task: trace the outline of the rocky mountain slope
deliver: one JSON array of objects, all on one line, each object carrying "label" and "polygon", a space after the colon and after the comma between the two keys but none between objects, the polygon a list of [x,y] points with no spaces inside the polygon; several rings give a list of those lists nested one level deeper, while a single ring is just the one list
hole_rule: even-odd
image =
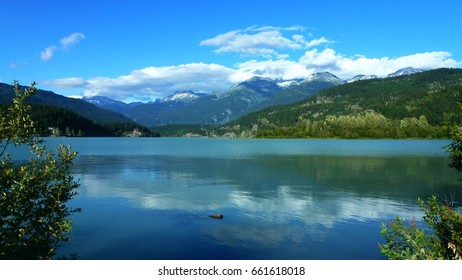
[{"label": "rocky mountain slope", "polygon": [[106,109],[122,113],[134,120],[146,126],[155,126],[173,124],[222,124],[236,119],[247,114],[270,106],[293,103],[304,99],[324,89],[344,83],[344,81],[329,73],[316,73],[305,79],[286,81],[255,77],[235,85],[225,93],[219,94],[211,94],[195,93],[190,91],[184,92],[177,92],[172,95],[154,102],[138,104],[128,104],[98,96],[84,99],[88,102]]}]

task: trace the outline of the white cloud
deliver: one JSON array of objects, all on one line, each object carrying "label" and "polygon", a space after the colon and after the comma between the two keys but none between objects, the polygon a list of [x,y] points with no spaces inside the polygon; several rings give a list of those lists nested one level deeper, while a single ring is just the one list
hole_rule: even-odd
[{"label": "white cloud", "polygon": [[312,74],[312,70],[308,69],[301,64],[290,60],[284,59],[278,60],[270,60],[264,61],[250,60],[236,65],[238,69],[229,77],[230,82],[237,83],[249,79],[254,76],[259,76],[266,77],[274,79],[282,79],[287,80],[306,77]]},{"label": "white cloud", "polygon": [[52,58],[57,48],[56,46],[50,46],[41,52],[41,59],[46,61]]},{"label": "white cloud", "polygon": [[60,42],[63,49],[67,49],[78,44],[81,40],[85,38],[85,35],[81,33],[74,33],[62,39],[61,38]]},{"label": "white cloud", "polygon": [[369,58],[362,56],[357,56],[353,58],[346,57],[337,53],[333,49],[327,48],[321,51],[317,49],[306,51],[304,55],[299,59],[299,63],[315,72],[328,71],[344,79],[347,79],[359,74],[371,74],[383,77],[404,67],[411,67],[425,69],[431,69],[445,67],[454,68],[462,66],[462,62],[458,62],[452,58],[450,53],[441,51],[437,52],[430,52],[420,53],[393,58],[386,57],[378,58]]},{"label": "white cloud", "polygon": [[[248,56],[257,56],[269,58],[275,58],[280,59],[284,57],[288,57],[288,54],[280,54],[279,52],[284,50],[291,51],[303,50],[324,44],[328,44],[333,42],[323,37],[307,41],[303,34],[306,28],[299,26],[294,26],[286,28],[270,26],[258,27],[253,26],[245,29],[234,30],[226,33],[220,34],[213,38],[207,39],[200,42],[200,46],[211,46],[216,47],[214,53],[239,53]],[[306,34],[311,37],[311,34]]]},{"label": "white cloud", "polygon": [[194,63],[174,66],[158,67],[151,66],[141,69],[133,70],[130,74],[121,76],[115,78],[107,77],[96,77],[85,80],[81,78],[69,78],[44,81],[43,83],[60,88],[67,88],[84,87],[83,96],[89,96],[102,95],[121,100],[129,101],[140,100],[152,100],[156,98],[168,96],[176,91],[185,90],[192,90],[198,92],[204,92],[223,91],[229,88],[231,84],[227,79],[235,70],[216,64]]},{"label": "white cloud", "polygon": [[327,48],[321,51],[317,49],[309,50],[296,61],[287,58],[262,60],[261,61],[253,59],[237,64],[232,68],[217,64],[195,63],[161,67],[152,66],[131,71],[129,74],[117,77],[95,77],[88,79],[75,77],[43,81],[42,83],[61,89],[83,89],[83,96],[89,96],[102,95],[124,101],[152,100],[156,98],[168,96],[176,91],[191,90],[198,92],[223,92],[229,89],[233,84],[241,82],[255,76],[268,77],[274,79],[283,79],[287,80],[308,77],[311,73],[327,71],[343,79],[347,79],[359,74],[373,74],[383,77],[401,68],[410,66],[416,68],[431,69],[443,67],[461,67],[462,63],[451,58],[451,54],[447,52],[432,52],[420,53],[394,58],[369,58],[358,55],[352,58],[336,53],[334,49]]},{"label": "white cloud", "polygon": [[328,48],[320,52],[316,49],[310,50],[305,53],[298,61],[307,68],[316,69],[320,69],[320,71],[329,70],[336,70],[336,63],[340,60],[342,60],[342,56],[336,54],[333,49]]},{"label": "white cloud", "polygon": [[296,34],[292,36],[292,38],[293,40],[303,46],[304,46],[305,49],[308,49],[319,45],[333,43],[333,42],[329,40],[324,37],[313,39],[310,41],[306,41],[305,37],[304,36],[299,34]]},{"label": "white cloud", "polygon": [[213,38],[207,39],[200,42],[200,46],[213,46],[218,48],[213,52],[218,53],[232,52],[250,55],[256,55],[261,56],[276,55],[278,54],[277,50],[289,49],[291,50],[304,48],[302,44],[296,39],[303,35],[296,34],[289,38],[285,37],[282,33],[282,31],[288,31],[292,32],[301,30],[303,28],[297,26],[286,28],[267,26],[259,28],[252,27],[242,30],[236,30],[221,34]]},{"label": "white cloud", "polygon": [[60,46],[58,47],[54,45],[48,47],[44,50],[41,53],[41,59],[45,61],[46,61],[52,58],[57,51],[64,51],[78,44],[81,40],[85,38],[85,35],[81,33],[74,33],[70,35],[61,39],[60,42]]},{"label": "white cloud", "polygon": [[314,39],[306,43],[305,46],[307,48],[309,48],[323,44],[333,43],[324,37],[320,37],[322,38]]},{"label": "white cloud", "polygon": [[[239,62],[231,67],[215,64],[193,63],[160,67],[152,66],[134,70],[125,75],[117,77],[94,77],[87,79],[76,77],[44,81],[44,83],[60,89],[74,89],[73,94],[79,88],[84,96],[103,95],[124,101],[149,100],[170,95],[176,91],[185,90],[192,90],[198,92],[222,92],[228,90],[230,86],[256,76],[287,80],[307,77],[312,73],[327,71],[343,79],[348,79],[358,74],[375,75],[383,77],[401,68],[408,67],[427,69],[446,67],[454,68],[462,67],[462,62],[454,60],[450,52],[438,51],[411,54],[393,58],[387,57],[366,57],[361,55],[347,56],[337,52],[329,47],[320,47],[334,42],[324,37],[315,38],[312,34],[305,34],[312,40],[307,40],[303,34],[306,30],[298,25],[286,28],[269,26],[259,27],[251,27],[241,30],[236,30],[221,34],[213,38],[203,40],[199,45],[216,47],[214,53],[239,53],[244,55],[239,58],[248,60]],[[46,60],[51,58],[56,51],[62,51],[80,42],[85,36],[81,33],[74,33],[60,40],[60,47],[52,46],[42,52],[42,59]],[[290,55],[286,53],[278,53],[282,50],[291,50]]]}]

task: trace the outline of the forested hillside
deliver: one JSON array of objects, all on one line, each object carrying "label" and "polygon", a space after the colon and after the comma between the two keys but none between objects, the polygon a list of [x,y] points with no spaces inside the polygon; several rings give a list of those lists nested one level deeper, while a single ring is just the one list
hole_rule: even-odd
[{"label": "forested hillside", "polygon": [[[31,115],[36,124],[37,133],[43,136],[51,135],[54,136],[122,136],[158,136],[158,134],[143,126],[138,124],[129,118],[118,113],[99,108],[82,100],[62,96],[49,91],[38,90],[38,93],[28,98],[27,102],[31,109]],[[0,83],[0,115],[4,115],[15,94],[13,85]],[[26,87],[20,86],[21,90]]]},{"label": "forested hillside", "polygon": [[[36,124],[37,132],[42,136],[57,136],[80,137],[89,137],[126,136],[158,136],[158,134],[138,124],[131,122],[98,123],[85,118],[69,110],[53,106],[37,104],[31,104],[31,115]],[[7,109],[8,105],[7,103],[0,103],[0,114],[4,114]]]},{"label": "forested hillside", "polygon": [[291,106],[283,106],[266,110],[242,119],[241,124],[252,128],[256,123],[260,127],[258,136],[263,137],[345,137],[349,138],[366,137],[416,138],[437,137],[443,137],[447,132],[444,124],[460,124],[462,120],[457,111],[457,103],[462,101],[462,69],[439,69],[411,75],[390,78],[359,81],[324,90],[312,98]]},{"label": "forested hillside", "polygon": [[[41,90],[39,89],[37,94],[28,98],[28,103],[33,104],[40,104],[63,108],[72,111],[80,116],[95,122],[104,123],[133,123],[133,120],[121,114],[107,110],[101,109],[94,105],[79,99],[71,98],[60,95],[50,91]],[[14,96],[14,89],[12,85],[0,83],[0,103],[7,103],[11,102]],[[20,86],[23,90],[26,86]]]},{"label": "forested hillside", "polygon": [[460,125],[462,121],[461,116],[458,112],[457,103],[462,101],[462,69],[438,69],[409,75],[380,79],[363,80],[341,85],[320,91],[319,93],[301,102],[290,105],[271,107],[248,115],[222,126],[211,129],[204,127],[193,131],[201,135],[226,135],[226,136],[295,138],[314,137],[371,138],[439,138],[446,137],[448,132],[447,125]]},{"label": "forested hillside", "polygon": [[[254,77],[235,85],[225,93],[215,94],[199,94],[191,92],[186,92],[187,99],[177,98],[179,94],[183,95],[186,93],[176,93],[168,97],[153,103],[144,103],[131,106],[123,111],[126,115],[140,123],[149,126],[176,124],[191,124],[216,125],[223,124],[252,112],[271,106],[279,104],[288,104],[302,100],[317,93],[323,89],[338,85],[345,82],[329,73],[316,73],[304,79],[287,81],[275,80],[259,77]],[[189,98],[194,95],[197,98]],[[119,110],[116,106],[114,110]]]}]

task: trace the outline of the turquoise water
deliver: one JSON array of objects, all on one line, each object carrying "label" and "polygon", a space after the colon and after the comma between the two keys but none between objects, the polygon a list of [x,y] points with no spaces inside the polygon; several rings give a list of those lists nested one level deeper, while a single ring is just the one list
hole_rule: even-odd
[{"label": "turquoise water", "polygon": [[[83,259],[374,259],[382,259],[377,243],[384,241],[380,235],[380,225],[398,216],[421,219],[422,214],[416,203],[417,197],[426,198],[434,193],[461,202],[462,195],[459,174],[447,167],[449,161],[443,148],[449,141],[403,140],[248,140],[169,138],[51,138],[46,141],[51,146],[60,143],[71,144],[79,153],[72,170],[80,182],[79,195],[70,203],[75,207],[81,207],[83,211],[72,216],[75,227],[70,240],[59,251],[63,254],[75,252]],[[224,214],[224,218],[220,220],[207,217],[216,213]]]}]

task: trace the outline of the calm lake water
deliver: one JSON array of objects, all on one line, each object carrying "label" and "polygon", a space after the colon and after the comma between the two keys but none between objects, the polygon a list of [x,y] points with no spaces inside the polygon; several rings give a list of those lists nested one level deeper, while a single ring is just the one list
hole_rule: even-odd
[{"label": "calm lake water", "polygon": [[[75,252],[83,259],[339,259],[384,259],[377,245],[383,240],[380,234],[381,223],[390,221],[397,216],[421,219],[422,214],[416,202],[418,197],[426,198],[434,193],[460,202],[462,197],[460,175],[448,167],[448,156],[443,147],[450,141],[402,140],[253,140],[166,138],[51,138],[46,140],[49,146],[59,143],[71,144],[79,153],[72,170],[80,182],[79,194],[71,202],[72,207],[81,207],[83,211],[72,216],[75,225],[70,240],[60,250],[60,254]],[[224,214],[224,218],[220,220],[207,217],[216,213]]]}]

